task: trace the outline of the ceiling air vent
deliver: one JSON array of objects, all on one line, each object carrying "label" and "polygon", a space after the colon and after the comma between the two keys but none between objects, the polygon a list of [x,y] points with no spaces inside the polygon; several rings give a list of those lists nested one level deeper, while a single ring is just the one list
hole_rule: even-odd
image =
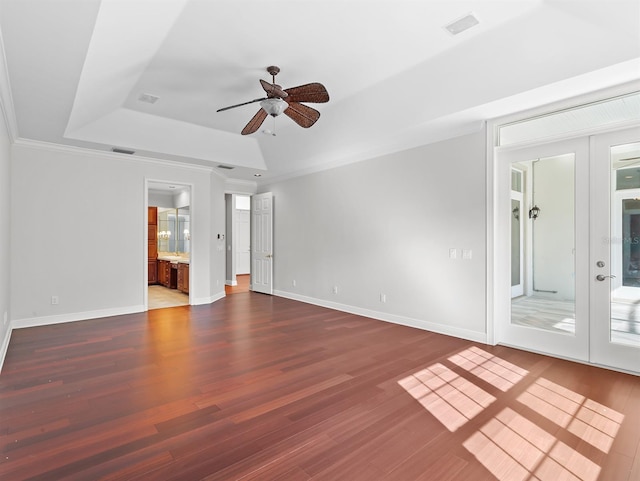
[{"label": "ceiling air vent", "polygon": [[152,94],[146,93],[141,93],[138,97],[138,101],[152,104],[156,103],[159,98],[158,96]]},{"label": "ceiling air vent", "polygon": [[113,149],[112,147],[112,152],[118,153],[131,155],[135,153],[135,151],[126,149],[118,148],[114,147]]},{"label": "ceiling air vent", "polygon": [[467,14],[467,15],[443,27],[453,35],[456,35],[474,26],[479,24],[478,19],[472,14]]},{"label": "ceiling air vent", "polygon": [[235,168],[232,166],[222,165],[218,165],[218,168],[228,170],[232,170]]}]

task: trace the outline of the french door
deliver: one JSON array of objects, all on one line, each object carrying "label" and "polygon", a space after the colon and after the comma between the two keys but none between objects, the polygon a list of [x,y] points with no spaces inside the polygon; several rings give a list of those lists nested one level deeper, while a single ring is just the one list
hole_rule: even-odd
[{"label": "french door", "polygon": [[594,136],[591,140],[591,181],[592,203],[591,238],[591,322],[590,361],[594,363],[640,373],[640,128]]},{"label": "french door", "polygon": [[[497,184],[495,233],[496,237],[495,305],[497,342],[569,359],[640,373],[640,128],[554,142],[522,148],[498,149],[496,153]],[[513,297],[513,256],[514,222],[523,230],[524,260],[520,267],[523,286],[522,293]],[[514,169],[521,170],[525,176],[519,219],[514,221],[511,177]]]},{"label": "french door", "polygon": [[[496,337],[500,343],[570,359],[587,360],[589,347],[589,241],[589,142],[587,138],[550,143],[519,149],[501,149],[496,152],[497,167],[496,236]],[[512,262],[514,221],[511,177],[514,170],[521,171],[523,176],[519,222],[522,228],[524,243],[524,259],[521,276],[523,284],[522,294],[512,298]]]}]

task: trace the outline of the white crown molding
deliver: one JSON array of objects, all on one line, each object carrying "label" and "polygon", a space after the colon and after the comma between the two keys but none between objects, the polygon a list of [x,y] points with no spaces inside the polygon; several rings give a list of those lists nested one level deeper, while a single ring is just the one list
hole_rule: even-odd
[{"label": "white crown molding", "polygon": [[18,129],[13,100],[6,59],[2,33],[0,30],[0,109],[4,118],[7,128],[8,134],[12,143],[18,138]]},{"label": "white crown molding", "polygon": [[244,194],[249,195],[257,193],[258,182],[253,181],[244,180],[231,178],[226,177],[225,180],[225,194]]},{"label": "white crown molding", "polygon": [[121,161],[125,161],[139,163],[149,163],[158,165],[162,165],[209,173],[214,172],[214,167],[202,166],[174,161],[143,156],[136,154],[129,155],[74,146],[70,146],[28,139],[19,138],[15,140],[14,145],[35,150],[46,151],[52,151],[85,157],[89,154],[94,157],[100,159],[116,159]]}]

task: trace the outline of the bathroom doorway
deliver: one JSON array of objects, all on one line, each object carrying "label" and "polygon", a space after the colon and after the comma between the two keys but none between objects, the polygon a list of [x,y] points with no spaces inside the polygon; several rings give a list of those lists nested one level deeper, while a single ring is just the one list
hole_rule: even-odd
[{"label": "bathroom doorway", "polygon": [[226,204],[226,272],[225,291],[227,295],[240,292],[245,292],[249,290],[251,266],[250,251],[251,233],[250,229],[251,213],[251,196],[247,194],[226,194],[225,198]]},{"label": "bathroom doorway", "polygon": [[149,181],[147,189],[148,222],[147,251],[148,270],[147,281],[146,304],[148,310],[171,307],[190,305],[191,277],[191,233],[192,229],[191,208],[191,186],[169,182]]}]

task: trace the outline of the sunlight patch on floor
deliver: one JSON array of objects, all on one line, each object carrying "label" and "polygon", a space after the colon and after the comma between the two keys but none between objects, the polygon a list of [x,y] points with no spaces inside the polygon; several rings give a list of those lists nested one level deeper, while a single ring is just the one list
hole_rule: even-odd
[{"label": "sunlight patch on floor", "polygon": [[[507,398],[508,405],[464,441],[462,445],[500,481],[536,480],[541,481],[597,481],[601,467],[586,455],[593,447],[604,454],[608,454],[624,419],[624,415],[565,387],[544,378],[536,378],[516,399]],[[502,395],[498,393],[497,398],[474,383],[469,375],[475,376],[485,389],[487,383],[504,393],[524,379],[530,372],[475,346],[455,354],[441,363],[436,363],[397,382],[432,415],[450,431],[454,432],[480,414]],[[530,410],[557,426],[549,432],[529,414]]]},{"label": "sunlight patch on floor", "polygon": [[527,375],[528,371],[476,347],[472,347],[449,358],[451,362],[464,369],[490,384],[505,392]]},{"label": "sunlight patch on floor", "polygon": [[481,412],[494,401],[494,397],[469,381],[463,378],[453,371],[442,364],[438,363],[429,367],[399,381],[400,385],[426,409],[432,414],[448,429],[453,432]]},{"label": "sunlight patch on floor", "polygon": [[559,440],[510,408],[506,408],[463,443],[466,449],[471,453],[500,481],[534,480],[547,481],[567,480],[584,481],[596,481],[600,472],[600,467],[588,458]]},{"label": "sunlight patch on floor", "polygon": [[573,434],[604,453],[608,453],[623,420],[623,415],[607,407],[541,377],[522,394],[518,397],[518,401],[529,407],[559,426],[566,429]]}]

